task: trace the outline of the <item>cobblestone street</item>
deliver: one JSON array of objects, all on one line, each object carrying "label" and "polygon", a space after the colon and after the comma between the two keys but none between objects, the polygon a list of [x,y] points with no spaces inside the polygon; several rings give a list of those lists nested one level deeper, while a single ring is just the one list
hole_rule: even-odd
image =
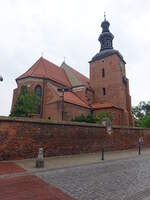
[{"label": "cobblestone street", "polygon": [[137,156],[133,158],[126,159],[113,161],[104,161],[104,163],[99,163],[79,166],[77,167],[72,167],[44,172],[35,173],[47,182],[59,188],[66,193],[76,199],[81,200],[150,200],[150,156],[146,155],[140,155],[142,156]]}]

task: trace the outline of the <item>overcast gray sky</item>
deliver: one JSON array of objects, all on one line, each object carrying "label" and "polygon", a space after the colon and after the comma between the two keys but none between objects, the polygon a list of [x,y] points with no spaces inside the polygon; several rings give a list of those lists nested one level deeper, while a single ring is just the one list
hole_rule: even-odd
[{"label": "overcast gray sky", "polygon": [[120,51],[127,63],[126,66],[127,76],[130,80],[130,91],[132,98],[132,104],[135,105],[142,100],[146,101],[150,100],[150,21],[150,1],[148,0],[90,0],[0,0],[0,73],[3,77],[4,81],[0,83],[0,115],[8,115],[10,112],[13,90],[16,86],[15,79],[24,72],[41,56],[41,52],[44,52],[44,57],[59,66],[62,62],[65,55],[67,61],[65,62],[87,76],[89,75],[89,66],[88,61],[99,51],[100,47],[98,40],[97,40],[101,31],[101,27],[100,26],[103,19],[104,11],[106,12],[107,18],[110,23],[110,29],[114,36],[114,48]]}]

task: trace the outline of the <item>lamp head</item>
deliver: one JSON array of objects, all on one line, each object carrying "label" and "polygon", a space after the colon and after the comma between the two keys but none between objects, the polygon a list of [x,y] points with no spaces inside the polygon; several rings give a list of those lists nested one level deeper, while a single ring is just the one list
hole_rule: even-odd
[{"label": "lamp head", "polygon": [[0,81],[3,81],[3,78],[0,74]]}]

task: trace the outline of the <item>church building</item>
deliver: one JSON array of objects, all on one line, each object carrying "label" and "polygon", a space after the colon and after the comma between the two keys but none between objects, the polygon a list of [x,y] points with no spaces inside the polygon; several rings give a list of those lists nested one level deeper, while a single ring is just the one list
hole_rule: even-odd
[{"label": "church building", "polygon": [[17,87],[14,91],[13,96],[12,109],[23,85],[25,85],[39,96],[41,102],[36,114],[33,115],[33,118],[38,118],[49,119],[57,121],[71,121],[73,118],[82,114],[87,115],[91,114],[95,117],[101,111],[111,112],[113,115],[113,125],[133,126],[133,119],[131,111],[131,99],[129,91],[129,81],[126,75],[125,65],[126,63],[119,51],[113,48],[113,41],[114,37],[109,28],[110,24],[105,18],[101,25],[102,29],[102,32],[99,37],[100,47],[100,51],[89,61],[90,73],[90,77],[88,78],[69,65],[65,62],[58,66],[42,57],[40,57],[32,67],[27,71],[16,79]]}]

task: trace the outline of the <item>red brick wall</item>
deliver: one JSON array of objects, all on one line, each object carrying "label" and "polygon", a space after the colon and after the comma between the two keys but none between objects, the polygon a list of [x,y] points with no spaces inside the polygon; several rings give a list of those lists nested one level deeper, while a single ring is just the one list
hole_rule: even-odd
[{"label": "red brick wall", "polygon": [[106,150],[119,150],[123,149],[136,148],[138,139],[141,134],[144,138],[144,142],[145,146],[150,147],[150,129],[124,128],[113,128],[113,133],[111,136],[105,133],[105,128],[98,125],[80,124],[68,123],[50,123],[47,121],[40,120],[33,121],[35,120],[12,119],[8,118],[0,117],[0,160],[31,158],[37,156],[38,148],[43,147],[44,149],[45,156],[52,156],[70,154],[74,154],[100,151],[102,144],[104,144]]},{"label": "red brick wall", "polygon": [[[110,102],[124,109],[128,109],[126,107],[126,93],[125,89],[126,89],[122,81],[122,77],[125,75],[125,71],[123,70],[121,73],[120,66],[120,58],[116,55],[111,55],[113,56],[109,56],[102,60],[100,60],[90,63],[90,84],[93,89],[94,89],[95,93],[95,100],[96,102],[100,102],[105,101]],[[102,88],[106,88],[106,95],[104,96],[103,97]],[[102,71],[103,67],[105,71],[105,75],[106,76],[102,77]]]},{"label": "red brick wall", "polygon": [[65,102],[64,107],[64,112],[65,112],[64,116],[64,120],[69,121],[70,121],[74,118],[78,116],[81,116],[82,114],[87,116],[88,115],[90,114],[90,110],[86,108],[82,107],[80,107],[80,106]]},{"label": "red brick wall", "polygon": [[[38,85],[40,85],[42,89],[41,107],[41,111],[40,115],[34,115],[34,117],[47,119],[47,117],[51,116],[54,114],[55,114],[54,119],[55,120],[59,120],[59,113],[56,113],[56,112],[51,110],[52,108],[58,110],[56,109],[57,105],[51,106],[53,105],[48,105],[59,100],[60,98],[57,92],[57,88],[62,86],[51,81],[37,78],[30,78],[30,77],[28,78],[19,80],[17,83],[18,87],[14,90],[13,96],[12,107],[13,110],[14,104],[20,92],[22,85],[26,85],[30,91],[35,91],[35,87]],[[47,110],[48,109],[50,110]]]},{"label": "red brick wall", "polygon": [[62,116],[61,115],[61,103],[59,102],[55,102],[50,104],[44,105],[44,113],[43,117],[44,119],[48,119],[50,116],[51,120],[60,121],[61,121]]},{"label": "red brick wall", "polygon": [[[119,107],[123,108],[125,112],[128,111],[127,116],[125,113],[124,118],[124,123],[121,125],[133,125],[133,123],[130,118],[131,112],[131,108],[129,90],[129,81],[127,80],[126,86],[123,82],[123,77],[126,76],[125,67],[125,65],[122,61],[122,69],[121,71],[120,64],[121,60],[120,59],[115,53],[114,55],[106,57],[106,58],[93,62],[90,63],[90,84],[93,89],[94,89],[95,93],[95,102],[109,102]],[[105,76],[103,78],[102,75],[102,71],[103,67],[105,72]],[[104,87],[106,90],[106,95],[103,95],[103,91],[102,90]]]}]

